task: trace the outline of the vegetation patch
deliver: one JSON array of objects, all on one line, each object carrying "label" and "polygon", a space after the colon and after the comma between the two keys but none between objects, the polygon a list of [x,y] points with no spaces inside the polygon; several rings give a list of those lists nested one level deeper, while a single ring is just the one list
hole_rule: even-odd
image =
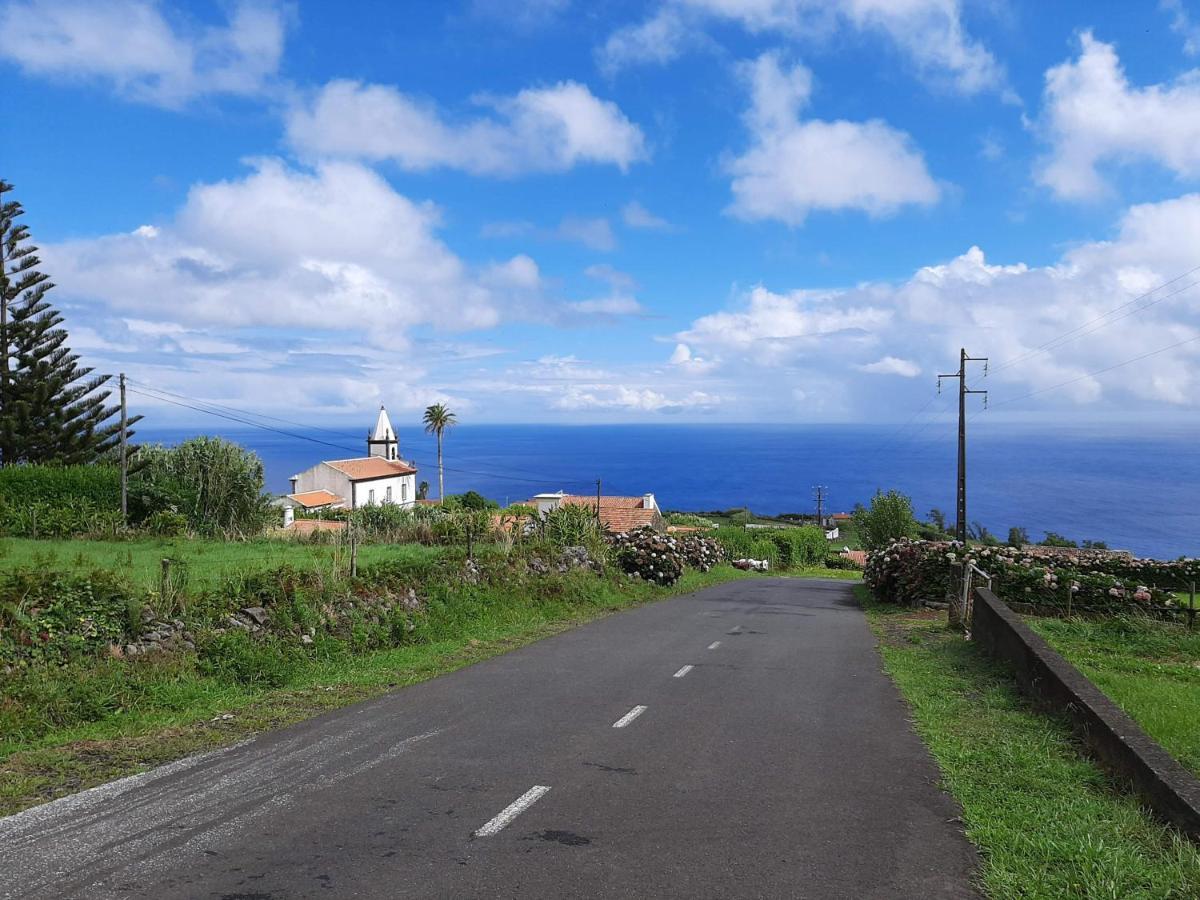
[{"label": "vegetation patch", "polygon": [[878,636],[885,667],[910,705],[916,727],[941,768],[945,786],[961,804],[967,836],[982,850],[982,886],[995,898],[1186,898],[1200,895],[1200,849],[1154,818],[1078,750],[1067,722],[1039,713],[1018,691],[1011,673],[945,626],[941,616],[876,601],[865,586],[855,589]]},{"label": "vegetation patch", "polygon": [[1140,724],[1144,730],[1194,774],[1200,777],[1200,632],[1180,624],[1125,616],[1096,620],[1028,618],[1026,622]]}]

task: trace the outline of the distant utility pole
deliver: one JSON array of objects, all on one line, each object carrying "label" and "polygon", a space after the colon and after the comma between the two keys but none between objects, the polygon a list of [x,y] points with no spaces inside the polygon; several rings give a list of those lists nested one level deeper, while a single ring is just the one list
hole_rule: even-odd
[{"label": "distant utility pole", "polygon": [[987,358],[969,357],[965,349],[960,349],[960,368],[956,374],[939,374],[938,379],[938,389],[940,394],[943,379],[957,379],[959,390],[958,417],[958,450],[956,516],[956,539],[965,544],[967,537],[966,461],[966,428],[965,403],[967,394],[983,394],[985,410],[987,402],[987,390],[969,390],[966,381],[966,363],[972,361],[980,361],[984,363],[984,374],[987,375]]},{"label": "distant utility pole", "polygon": [[127,491],[128,469],[127,442],[127,426],[128,422],[126,392],[126,375],[122,372],[119,377],[120,411],[120,456],[121,478],[121,509],[123,525],[127,525],[128,521],[127,510]]},{"label": "distant utility pole", "polygon": [[823,511],[824,503],[827,498],[827,487],[819,485],[813,488],[817,509],[817,525],[824,528]]}]

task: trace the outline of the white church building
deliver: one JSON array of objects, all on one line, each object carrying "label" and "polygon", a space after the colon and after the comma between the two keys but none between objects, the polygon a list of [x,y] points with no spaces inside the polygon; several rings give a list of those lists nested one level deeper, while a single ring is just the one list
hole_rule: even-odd
[{"label": "white church building", "polygon": [[324,461],[290,478],[291,492],[286,496],[285,504],[307,510],[356,508],[371,505],[393,504],[411,508],[416,502],[416,468],[400,458],[397,438],[385,408],[381,406],[374,429],[367,436],[367,453],[365,457]]}]

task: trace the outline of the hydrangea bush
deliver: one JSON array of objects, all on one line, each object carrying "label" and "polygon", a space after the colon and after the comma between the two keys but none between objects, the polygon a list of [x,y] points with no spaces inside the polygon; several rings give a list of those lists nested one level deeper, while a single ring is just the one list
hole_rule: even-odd
[{"label": "hydrangea bush", "polygon": [[1187,584],[1200,578],[1200,559],[1161,561],[1099,551],[1033,547],[1024,548],[965,546],[957,542],[940,542],[902,539],[869,554],[863,578],[878,599],[905,604],[944,600],[958,579],[964,562],[971,562],[993,577],[993,591],[1007,603],[1024,603],[1042,607],[1098,611],[1118,611],[1133,607],[1173,606],[1177,604],[1173,591],[1184,589]]},{"label": "hydrangea bush", "polygon": [[611,539],[615,552],[616,561],[623,571],[630,575],[663,585],[672,585],[680,578],[686,566],[706,571],[724,559],[724,550],[716,540],[696,535],[678,537],[661,534],[648,527],[615,536]]}]

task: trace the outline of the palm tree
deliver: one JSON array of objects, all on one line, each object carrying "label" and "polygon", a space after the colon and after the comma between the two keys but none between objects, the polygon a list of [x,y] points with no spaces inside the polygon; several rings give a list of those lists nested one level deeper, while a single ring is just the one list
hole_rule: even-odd
[{"label": "palm tree", "polygon": [[437,452],[439,487],[439,503],[444,503],[444,486],[443,453],[442,446],[444,432],[457,423],[455,414],[441,403],[437,403],[428,407],[425,411],[423,417],[425,432],[435,434],[437,439]]}]

